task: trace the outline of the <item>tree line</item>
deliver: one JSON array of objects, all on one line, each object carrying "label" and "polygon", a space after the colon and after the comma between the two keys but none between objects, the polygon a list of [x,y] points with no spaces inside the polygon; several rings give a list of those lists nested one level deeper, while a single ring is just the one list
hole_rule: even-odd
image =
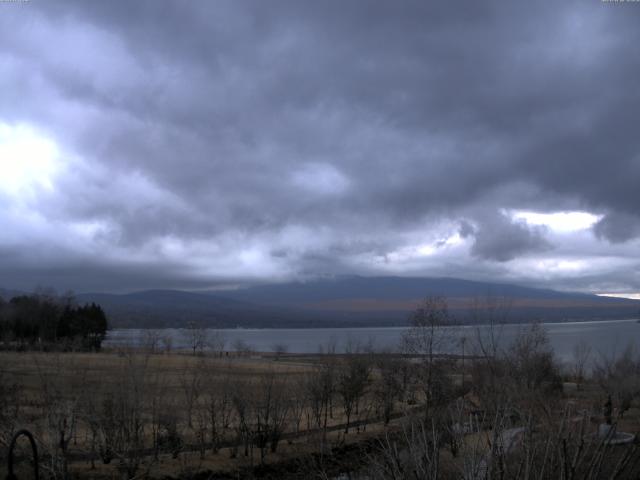
[{"label": "tree line", "polygon": [[79,306],[72,295],[59,296],[45,292],[37,292],[32,294],[15,296],[6,301],[0,297],[0,342],[5,349],[30,349],[35,348],[73,350],[99,350],[108,330],[108,319],[102,308],[94,303]]}]

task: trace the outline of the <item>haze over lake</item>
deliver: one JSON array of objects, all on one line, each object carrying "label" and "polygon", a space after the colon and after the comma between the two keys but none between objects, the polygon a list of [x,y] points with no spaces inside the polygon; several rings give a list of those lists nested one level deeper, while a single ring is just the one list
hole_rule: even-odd
[{"label": "haze over lake", "polygon": [[[286,345],[289,353],[316,353],[322,347],[335,343],[337,350],[343,352],[349,343],[362,345],[370,343],[376,350],[390,350],[397,349],[408,327],[392,327],[380,328],[371,327],[367,328],[273,329],[209,329],[210,336],[219,331],[225,338],[225,350],[234,351],[236,344],[241,341],[250,346],[255,352],[272,352],[276,345]],[[626,320],[554,323],[542,324],[548,335],[550,344],[561,361],[570,361],[574,346],[583,340],[590,345],[595,356],[619,354],[631,343],[637,343],[640,338],[640,323],[635,320]],[[109,332],[104,346],[139,345],[145,341],[147,330],[137,329],[116,329]],[[487,334],[490,328],[486,325],[453,327],[450,332],[459,340],[452,342],[455,346],[450,353],[461,353],[461,338],[467,338],[467,353],[471,352],[473,341],[481,334]],[[173,348],[182,349],[188,348],[187,332],[184,328],[155,330],[162,336],[171,336]],[[518,333],[526,329],[527,325],[508,324],[495,327],[503,344],[509,344]]]}]

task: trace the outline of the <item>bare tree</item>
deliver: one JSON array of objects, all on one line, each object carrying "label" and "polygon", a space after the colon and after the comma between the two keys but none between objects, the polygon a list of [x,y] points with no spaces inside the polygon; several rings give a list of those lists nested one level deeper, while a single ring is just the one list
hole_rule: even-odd
[{"label": "bare tree", "polygon": [[[48,362],[46,366],[41,363],[37,354],[33,358],[37,368],[40,382],[41,405],[43,422],[43,429],[40,433],[40,443],[46,453],[45,457],[49,460],[44,466],[52,477],[65,479],[69,477],[68,465],[69,447],[71,441],[75,434],[80,415],[80,407],[85,390],[84,386],[86,378],[84,370],[67,365],[62,355],[56,354],[47,357]],[[56,380],[55,373],[66,370],[72,370],[72,381],[67,389]]]},{"label": "bare tree", "polygon": [[309,429],[312,423],[320,432],[320,450],[323,451],[326,445],[326,435],[331,406],[332,398],[335,392],[335,366],[333,362],[326,362],[323,364],[319,365],[317,369],[307,374],[306,381],[307,398],[309,403],[309,415],[307,423]]},{"label": "bare tree", "polygon": [[401,359],[391,359],[384,355],[378,358],[376,363],[377,371],[379,375],[378,381],[374,383],[373,390],[376,403],[376,409],[383,419],[385,426],[389,423],[393,414],[396,401],[401,398],[403,386],[402,385],[402,370],[406,362]]},{"label": "bare tree", "polygon": [[253,403],[251,410],[252,414],[250,427],[253,431],[252,437],[260,451],[260,459],[263,464],[268,447],[275,454],[286,423],[289,405],[285,395],[285,384],[273,371],[262,375],[256,387],[252,397]]},{"label": "bare tree", "polygon": [[209,426],[210,416],[209,407],[210,405],[209,400],[205,394],[203,388],[203,392],[196,397],[194,415],[194,419],[192,427],[196,441],[197,448],[199,452],[202,461],[205,457],[207,446],[207,438],[210,431]]},{"label": "bare tree", "polygon": [[183,395],[184,403],[184,409],[186,416],[187,424],[190,429],[194,428],[193,418],[195,410],[200,399],[204,392],[205,373],[206,371],[204,359],[200,359],[194,364],[186,357],[179,379],[180,387]]},{"label": "bare tree", "polygon": [[559,368],[549,344],[546,332],[540,325],[534,324],[520,330],[511,344],[503,345],[495,349],[490,357],[482,356],[474,361],[471,366],[473,384],[472,388],[478,397],[484,410],[493,415],[500,414],[499,409],[508,404],[513,413],[526,411],[534,404],[551,406],[553,401],[557,400],[562,390]]},{"label": "bare tree", "polygon": [[640,397],[640,358],[633,344],[629,344],[625,350],[620,355],[612,354],[608,356],[601,354],[599,359],[595,362],[594,369],[594,376],[596,380],[607,394],[611,396],[617,407],[618,416],[623,417],[624,413],[630,408],[634,399]]},{"label": "bare tree", "polygon": [[231,385],[231,399],[234,409],[234,424],[236,435],[235,447],[230,450],[231,457],[234,458],[237,454],[237,447],[242,444],[243,450],[244,457],[250,457],[253,463],[253,431],[251,427],[252,404],[250,400],[251,396],[250,385],[245,381],[236,377]]},{"label": "bare tree", "polygon": [[217,453],[220,445],[232,423],[233,411],[234,406],[233,401],[233,373],[228,369],[223,376],[219,378],[210,373],[207,380],[206,397],[208,405],[209,426],[212,452]]},{"label": "bare tree", "polygon": [[170,354],[172,350],[173,344],[173,337],[169,334],[168,334],[161,337],[160,340],[162,347],[163,352],[166,354]]},{"label": "bare tree", "polygon": [[161,340],[161,334],[159,330],[147,329],[144,334],[142,342],[143,348],[147,350],[151,354],[155,354],[158,352]]},{"label": "bare tree", "polygon": [[272,345],[271,349],[276,355],[276,359],[279,359],[280,357],[288,352],[288,345],[285,343],[280,342]]},{"label": "bare tree", "polygon": [[172,400],[167,400],[165,404],[166,408],[159,412],[156,420],[157,424],[156,428],[157,432],[157,445],[154,449],[154,455],[156,449],[162,452],[170,453],[173,459],[177,459],[182,451],[184,444],[184,436],[180,424],[181,419],[179,413],[180,404]]},{"label": "bare tree", "polygon": [[428,480],[436,480],[441,478],[440,458],[441,436],[434,423],[426,424],[422,422],[410,422],[404,425],[402,431],[396,438],[387,431],[374,454],[369,455],[368,478],[375,480],[409,480],[413,479]]},{"label": "bare tree", "polygon": [[209,347],[214,354],[218,356],[222,356],[227,342],[227,340],[223,332],[217,329],[210,331],[208,341]]},{"label": "bare tree", "polygon": [[128,478],[136,478],[142,467],[146,473],[151,467],[154,459],[145,459],[145,429],[147,422],[144,412],[147,391],[145,382],[148,372],[148,356],[130,354],[124,356],[120,375],[113,386],[104,396],[100,412],[100,432],[101,441],[99,447],[104,462],[108,463],[114,458],[118,460],[117,469]]},{"label": "bare tree", "polygon": [[369,383],[370,377],[371,364],[367,355],[361,354],[357,351],[348,354],[342,363],[337,367],[337,381],[336,389],[342,401],[343,410],[346,418],[345,430],[344,433],[349,433],[350,422],[352,417],[352,412],[358,414],[360,403]]},{"label": "bare tree", "polygon": [[166,392],[168,386],[166,376],[162,371],[157,371],[147,375],[146,383],[149,429],[152,441],[154,459],[158,460],[162,444],[165,443],[167,431],[166,426],[166,414],[176,410],[172,405],[171,399],[167,397]]},{"label": "bare tree", "polygon": [[293,425],[293,431],[297,436],[300,432],[300,427],[304,414],[308,409],[308,393],[306,387],[306,377],[303,375],[296,375],[289,381],[288,389],[290,397],[290,420]]},{"label": "bare tree", "polygon": [[524,389],[527,393],[543,388],[547,391],[554,390],[561,390],[559,369],[554,357],[546,331],[540,324],[532,324],[517,335],[507,352],[510,377],[515,383],[518,389]]},{"label": "bare tree", "polygon": [[572,354],[572,373],[578,389],[580,389],[585,377],[592,350],[590,345],[583,339],[574,346]]},{"label": "bare tree", "polygon": [[187,342],[194,356],[198,354],[202,354],[208,346],[209,341],[207,329],[199,325],[195,322],[189,322],[185,331],[184,332]]},{"label": "bare tree", "polygon": [[[477,386],[481,385],[484,397],[490,396],[495,397],[499,395],[502,389],[499,379],[504,375],[504,363],[502,359],[505,347],[504,328],[508,318],[511,307],[511,300],[489,295],[482,299],[476,297],[472,306],[470,322],[476,325],[475,337],[471,339],[471,351],[477,357],[472,366],[476,381],[473,381]],[[478,379],[482,377],[482,382]]]},{"label": "bare tree", "polygon": [[233,349],[239,355],[246,356],[250,355],[253,349],[253,347],[244,340],[239,338],[232,343]]},{"label": "bare tree", "polygon": [[415,309],[410,318],[411,326],[403,338],[403,346],[406,353],[417,356],[421,359],[421,368],[417,371],[420,386],[424,394],[425,415],[429,415],[430,409],[438,393],[435,389],[437,385],[437,379],[442,378],[438,355],[449,351],[453,348],[454,337],[451,328],[454,322],[449,314],[446,299],[439,297],[428,297]]}]

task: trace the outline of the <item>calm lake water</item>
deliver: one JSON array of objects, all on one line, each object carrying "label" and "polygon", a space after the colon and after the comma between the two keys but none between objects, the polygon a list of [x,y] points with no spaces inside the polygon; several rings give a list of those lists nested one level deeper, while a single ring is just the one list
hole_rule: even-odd
[{"label": "calm lake water", "polygon": [[[317,353],[320,347],[325,347],[334,343],[338,352],[345,350],[350,343],[363,345],[369,343],[377,350],[395,350],[400,345],[403,334],[407,331],[407,327],[396,327],[374,328],[365,328],[278,329],[225,329],[209,330],[208,335],[212,338],[216,337],[225,339],[225,350],[233,351],[242,343],[255,351],[264,352],[274,351],[277,345],[286,345],[288,353]],[[637,320],[605,321],[557,323],[542,324],[548,335],[550,343],[559,359],[563,361],[570,361],[575,345],[583,341],[591,346],[594,355],[612,355],[622,352],[630,343],[640,347],[640,324]],[[475,341],[479,335],[487,335],[489,331],[487,326],[460,326],[451,330],[452,335],[459,339],[445,353],[461,353],[462,338],[468,339],[465,343],[467,353],[471,352]],[[133,346],[143,345],[148,337],[148,331],[139,329],[117,329],[109,332],[105,345],[112,346],[126,345]],[[172,347],[177,349],[188,348],[188,332],[184,329],[163,329],[153,331],[162,336],[169,336],[172,340]],[[505,345],[511,342],[518,333],[526,329],[527,325],[504,325],[494,328],[500,339],[500,343]]]}]

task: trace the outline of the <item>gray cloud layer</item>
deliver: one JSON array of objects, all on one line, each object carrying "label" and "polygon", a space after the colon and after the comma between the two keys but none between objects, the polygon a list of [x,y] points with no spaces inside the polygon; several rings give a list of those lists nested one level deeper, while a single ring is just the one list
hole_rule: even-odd
[{"label": "gray cloud layer", "polygon": [[[51,283],[61,288],[119,290],[157,286],[193,288],[336,273],[442,275],[505,280],[563,288],[640,291],[640,189],[638,59],[640,5],[594,2],[377,2],[224,1],[32,2],[0,4],[0,141],[15,146],[1,151],[0,162],[11,182],[0,183],[0,266],[6,287]],[[560,231],[516,216],[521,211],[544,213],[579,210],[597,216],[595,226]],[[17,168],[27,155],[45,155],[14,145],[21,136],[47,138],[55,152],[52,170],[44,176],[41,163]]]}]

